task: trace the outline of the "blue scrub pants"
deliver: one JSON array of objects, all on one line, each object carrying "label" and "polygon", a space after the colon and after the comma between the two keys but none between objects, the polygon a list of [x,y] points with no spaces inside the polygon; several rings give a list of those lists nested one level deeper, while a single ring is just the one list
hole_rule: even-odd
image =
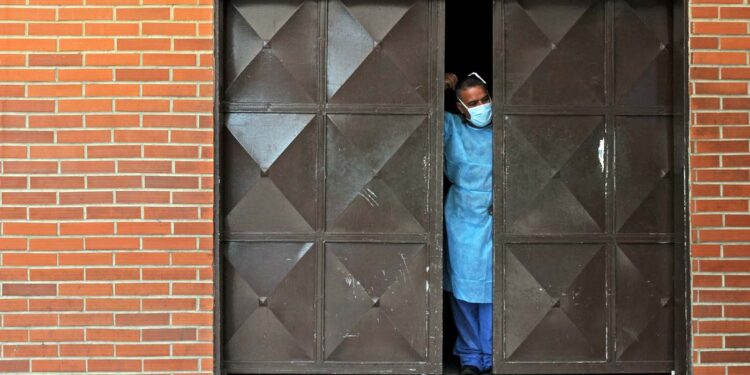
[{"label": "blue scrub pants", "polygon": [[472,303],[457,299],[452,293],[448,293],[451,306],[453,313],[458,335],[454,348],[453,353],[460,358],[461,366],[469,365],[477,367],[481,371],[485,371],[492,367],[492,303]]}]

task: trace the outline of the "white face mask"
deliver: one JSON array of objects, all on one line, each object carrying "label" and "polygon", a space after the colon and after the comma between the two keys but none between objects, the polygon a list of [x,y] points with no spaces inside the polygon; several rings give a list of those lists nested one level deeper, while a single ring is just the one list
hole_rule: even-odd
[{"label": "white face mask", "polygon": [[[490,124],[492,120],[492,104],[491,102],[470,108],[459,98],[457,97],[458,101],[465,107],[468,112],[470,116],[469,121],[473,124],[478,127],[484,127]],[[473,75],[475,76],[486,85],[486,81],[481,78],[476,72],[472,72],[469,76]]]}]

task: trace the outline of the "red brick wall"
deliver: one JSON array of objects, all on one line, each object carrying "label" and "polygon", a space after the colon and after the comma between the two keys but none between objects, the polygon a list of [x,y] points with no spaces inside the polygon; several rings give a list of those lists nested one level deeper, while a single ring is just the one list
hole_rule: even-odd
[{"label": "red brick wall", "polygon": [[750,374],[750,213],[748,204],[750,196],[750,128],[748,124],[750,67],[748,63],[750,6],[746,0],[692,0],[691,5],[691,73],[692,106],[691,177],[693,312],[694,351],[695,375],[729,375]]},{"label": "red brick wall", "polygon": [[129,372],[166,373],[177,371],[210,373],[212,366],[212,159],[213,33],[211,0],[0,0],[0,299],[0,372]]}]

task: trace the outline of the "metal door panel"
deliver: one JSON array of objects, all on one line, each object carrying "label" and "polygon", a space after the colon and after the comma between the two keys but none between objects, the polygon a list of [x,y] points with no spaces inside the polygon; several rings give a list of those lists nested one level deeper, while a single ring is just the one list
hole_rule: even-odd
[{"label": "metal door panel", "polygon": [[428,179],[426,161],[428,157],[427,118],[423,116],[353,115],[330,115],[327,128],[327,195],[326,210],[328,231],[345,232],[402,233],[421,233],[426,231],[428,199],[427,193]]},{"label": "metal door panel", "polygon": [[225,9],[226,35],[225,96],[225,101],[270,103],[274,102],[317,102],[318,40],[319,13],[317,1],[284,0],[280,1],[272,0],[259,1],[255,0],[230,0]]},{"label": "metal door panel", "polygon": [[687,148],[685,115],[673,111],[683,107],[685,83],[674,78],[684,62],[684,41],[679,26],[685,22],[681,2],[662,0],[496,0],[495,5],[494,86],[503,88],[494,102],[495,142],[494,200],[495,284],[495,306],[502,306],[495,319],[494,373],[662,373],[685,368],[685,302],[686,224],[684,160]]},{"label": "metal door panel", "polygon": [[[219,286],[223,291],[217,311],[219,356],[217,360],[225,373],[351,373],[394,372],[441,373],[441,308],[442,256],[438,239],[442,229],[442,187],[436,178],[442,170],[442,149],[436,140],[442,139],[442,2],[425,0],[327,0],[311,1],[233,0],[219,3],[217,10],[225,32],[218,53],[225,60],[218,90],[223,94],[219,119],[221,159],[220,229]],[[305,254],[290,271],[289,260],[297,259],[304,246]],[[287,279],[272,291],[264,284]]]},{"label": "metal door panel", "polygon": [[327,67],[327,94],[331,103],[362,104],[426,104],[428,99],[428,65],[424,63],[428,58],[428,44],[424,42],[428,37],[429,16],[427,1],[405,0],[374,1],[366,0],[330,0],[329,5]]},{"label": "metal door panel", "polygon": [[506,13],[504,25],[505,33],[505,79],[503,83],[505,100],[509,104],[534,104],[583,105],[604,104],[604,2],[597,0],[580,0],[551,2],[547,0],[510,0],[502,2]]},{"label": "metal door panel", "polygon": [[506,270],[503,286],[506,304],[502,307],[505,317],[504,358],[510,362],[550,362],[606,361],[606,339],[605,246],[601,244],[573,245],[557,244],[538,244],[532,245],[514,244],[507,245],[505,254]]},{"label": "metal door panel", "polygon": [[672,16],[672,1],[664,0],[630,0],[615,2],[615,69],[617,102],[626,105],[671,107],[673,86],[673,57]]},{"label": "metal door panel", "polygon": [[426,247],[421,244],[378,244],[336,243],[326,245],[325,336],[324,348],[326,361],[338,361],[421,362],[427,359],[427,316],[424,312],[427,306],[427,269],[428,261]]},{"label": "metal door panel", "polygon": [[507,161],[506,176],[506,200],[505,228],[509,233],[556,233],[603,232],[605,227],[604,118],[600,116],[507,116],[505,122],[505,135],[507,144],[505,155]]},{"label": "metal door panel", "polygon": [[617,117],[616,122],[615,140],[616,202],[616,229],[622,233],[671,233],[674,227],[673,208],[673,190],[674,181],[672,148],[673,150],[673,119],[667,116],[657,117],[637,116],[639,117]]},{"label": "metal door panel", "polygon": [[294,231],[312,232],[316,224],[316,203],[315,199],[317,187],[315,170],[316,166],[316,135],[315,116],[311,114],[259,114],[237,113],[226,116],[225,164],[227,184],[225,210],[225,230],[231,233],[254,232],[285,232]]},{"label": "metal door panel", "polygon": [[224,308],[227,314],[224,329],[226,359],[233,361],[312,361],[314,357],[315,307],[315,252],[313,243],[256,243],[232,242],[225,248],[223,273],[226,295]]},{"label": "metal door panel", "polygon": [[617,277],[616,292],[618,308],[616,314],[616,355],[618,361],[672,361],[674,350],[674,307],[673,274],[670,269],[663,266],[673,264],[673,244],[623,244],[618,245],[616,255],[616,273]]}]

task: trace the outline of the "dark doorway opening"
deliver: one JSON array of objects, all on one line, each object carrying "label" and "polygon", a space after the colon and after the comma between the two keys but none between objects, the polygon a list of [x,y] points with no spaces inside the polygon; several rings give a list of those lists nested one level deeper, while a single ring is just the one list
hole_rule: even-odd
[{"label": "dark doorway opening", "polygon": [[[478,73],[487,83],[492,94],[492,76],[493,30],[492,26],[493,14],[493,0],[466,1],[448,0],[446,2],[445,17],[445,73],[455,73],[460,80],[473,72]],[[444,292],[443,317],[443,354],[444,374],[458,374],[460,367],[459,359],[452,353],[457,334],[451,309],[447,301],[447,296]],[[454,92],[446,89],[445,96],[445,109],[451,112],[458,113],[456,105],[457,101]],[[444,192],[447,192],[450,183],[444,178]]]},{"label": "dark doorway opening", "polygon": [[[474,71],[487,81],[491,93],[493,65],[492,61],[493,43],[493,31],[492,27],[493,9],[493,4],[492,0],[466,1],[450,0],[446,2],[445,25],[445,72],[454,73],[461,79]],[[450,111],[457,112],[455,95],[451,92],[447,92],[445,103],[446,108]]]}]

